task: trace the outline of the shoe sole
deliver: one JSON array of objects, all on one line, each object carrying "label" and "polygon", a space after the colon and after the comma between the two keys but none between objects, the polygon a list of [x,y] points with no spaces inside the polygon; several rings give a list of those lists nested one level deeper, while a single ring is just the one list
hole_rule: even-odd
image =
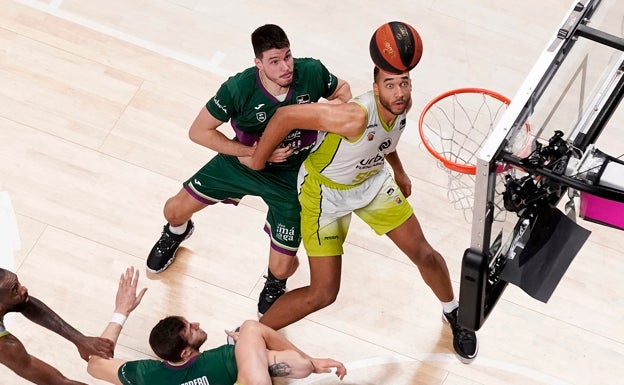
[{"label": "shoe sole", "polygon": [[[479,340],[477,337],[476,342],[476,346],[474,356],[471,358],[467,358],[462,356],[455,351],[454,347],[453,346],[453,350],[458,360],[464,364],[469,364],[473,362],[477,355],[479,350]],[[450,328],[450,323],[449,321],[443,313],[441,317],[443,321],[443,322],[449,325]],[[452,333],[452,329],[451,334],[453,337]]]},{"label": "shoe sole", "polygon": [[[146,270],[151,273],[154,274],[158,274],[162,272],[168,268],[174,261],[178,250],[180,246],[179,244],[174,251],[173,256],[160,270],[154,270],[150,268],[146,265]],[[189,238],[193,233],[194,231],[194,226],[185,237],[182,241],[182,242]]]}]

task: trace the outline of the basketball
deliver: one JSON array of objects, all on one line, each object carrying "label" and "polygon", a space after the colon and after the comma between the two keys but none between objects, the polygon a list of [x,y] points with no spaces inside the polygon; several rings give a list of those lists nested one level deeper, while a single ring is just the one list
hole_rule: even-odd
[{"label": "basketball", "polygon": [[410,25],[403,22],[393,21],[384,24],[377,28],[371,38],[369,48],[371,58],[375,65],[386,72],[397,73],[401,73],[409,71],[417,65],[421,58],[423,50],[422,40],[418,32]]}]

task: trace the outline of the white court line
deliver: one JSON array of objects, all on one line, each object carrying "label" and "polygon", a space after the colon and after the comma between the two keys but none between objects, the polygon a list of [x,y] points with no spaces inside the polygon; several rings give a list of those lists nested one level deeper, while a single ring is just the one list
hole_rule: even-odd
[{"label": "white court line", "polygon": [[[434,353],[430,354],[419,354],[416,359],[400,355],[399,354],[374,357],[345,364],[348,373],[352,374],[359,369],[390,364],[394,364],[408,362],[455,362],[460,365],[465,365],[460,363],[454,354],[449,354]],[[490,359],[477,357],[470,365],[472,367],[485,367],[519,375],[526,379],[538,381],[542,384],[555,385],[572,385],[563,380],[521,365]],[[312,375],[311,377],[293,382],[292,385],[311,385],[318,381],[325,380],[320,378],[321,375]]]},{"label": "white court line", "polygon": [[50,7],[57,9],[62,5],[63,1],[64,0],[52,0],[50,3]]},{"label": "white court line", "polygon": [[205,60],[177,51],[168,48],[151,41],[120,31],[116,29],[93,21],[78,15],[59,9],[62,4],[62,0],[54,0],[49,4],[44,4],[35,0],[14,0],[15,2],[54,16],[74,23],[115,38],[145,49],[152,51],[158,54],[218,75],[225,77],[231,76],[231,72],[222,68],[220,64],[225,57],[225,54],[219,51],[215,51],[211,60]]}]

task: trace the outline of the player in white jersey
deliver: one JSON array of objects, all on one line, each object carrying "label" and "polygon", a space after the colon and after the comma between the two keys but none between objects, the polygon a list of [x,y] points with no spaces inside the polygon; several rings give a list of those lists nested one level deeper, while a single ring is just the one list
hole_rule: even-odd
[{"label": "player in white jersey", "polygon": [[[240,160],[253,169],[261,169],[277,145],[294,128],[320,130],[318,143],[303,164],[299,174],[303,242],[309,257],[311,284],[284,294],[261,319],[262,323],[277,329],[290,324],[334,302],[339,292],[343,246],[353,211],[379,234],[386,234],[417,266],[424,280],[442,304],[444,317],[451,325],[455,350],[462,362],[468,362],[475,358],[478,350],[478,341],[475,333],[461,327],[457,321],[458,302],[455,298],[445,260],[427,241],[412,208],[405,197],[411,195],[411,182],[402,165],[396,149],[400,135],[405,126],[405,116],[411,105],[411,80],[408,72],[395,74],[375,68],[373,90],[344,104],[322,103],[281,107],[271,119],[253,155]],[[394,178],[388,169],[384,160],[392,167]]]}]

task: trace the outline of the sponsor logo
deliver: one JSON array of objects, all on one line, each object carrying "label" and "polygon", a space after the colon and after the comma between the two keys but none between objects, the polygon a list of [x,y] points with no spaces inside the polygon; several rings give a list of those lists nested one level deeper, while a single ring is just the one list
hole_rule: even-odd
[{"label": "sponsor logo", "polygon": [[392,143],[391,139],[387,139],[378,146],[378,150],[379,152],[383,152],[386,149],[390,148],[390,147]]},{"label": "sponsor logo", "polygon": [[395,189],[392,187],[390,187],[386,192],[386,194],[390,196],[391,195],[395,192]]},{"label": "sponsor logo", "polygon": [[221,105],[220,100],[215,98],[214,96],[213,101],[217,107],[221,109],[223,112],[227,114],[227,106],[223,105]]},{"label": "sponsor logo", "polygon": [[298,95],[296,98],[297,105],[298,104],[303,104],[310,103],[310,98],[309,94],[305,94],[303,95]]},{"label": "sponsor logo", "polygon": [[256,110],[258,110],[265,105],[264,103],[261,103],[253,108]]},{"label": "sponsor logo", "polygon": [[384,159],[385,159],[383,155],[377,154],[374,157],[366,159],[363,159],[358,163],[357,168],[360,169],[364,169],[374,167],[384,163]]},{"label": "sponsor logo", "polygon": [[194,179],[193,183],[196,185],[202,186],[201,182],[199,180],[195,179]]},{"label": "sponsor logo", "polygon": [[264,122],[266,119],[266,113],[264,112],[257,112],[256,115],[257,120],[260,122]]},{"label": "sponsor logo", "polygon": [[339,236],[338,235],[335,235],[331,236],[326,236],[325,235],[324,240],[330,240],[339,239]]},{"label": "sponsor logo", "polygon": [[330,88],[333,82],[333,78],[332,74],[329,74],[329,79],[327,85],[328,88]]},{"label": "sponsor logo", "polygon": [[295,231],[294,227],[289,228],[280,223],[277,227],[275,235],[278,240],[285,241],[294,241],[295,239]]}]

